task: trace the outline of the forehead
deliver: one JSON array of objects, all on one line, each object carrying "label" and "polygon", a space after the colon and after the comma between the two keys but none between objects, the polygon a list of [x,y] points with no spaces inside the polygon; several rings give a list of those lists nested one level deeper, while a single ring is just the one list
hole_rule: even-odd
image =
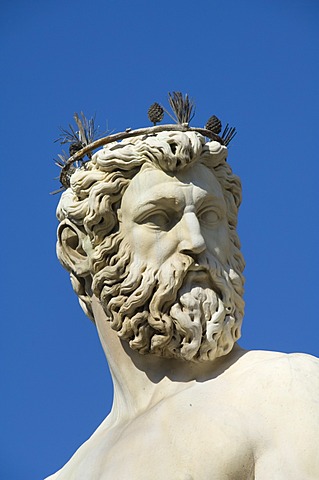
[{"label": "forehead", "polygon": [[135,204],[145,203],[166,198],[173,198],[178,200],[189,193],[196,197],[202,197],[207,196],[224,201],[222,190],[220,185],[213,172],[204,165],[199,163],[180,172],[173,173],[167,173],[155,167],[149,166],[138,173],[133,179],[123,197],[123,202],[125,202],[125,197],[129,197],[130,201]]}]

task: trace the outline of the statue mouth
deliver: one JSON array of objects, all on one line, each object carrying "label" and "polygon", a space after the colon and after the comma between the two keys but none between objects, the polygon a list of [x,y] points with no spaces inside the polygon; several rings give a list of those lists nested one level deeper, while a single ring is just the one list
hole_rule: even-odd
[{"label": "statue mouth", "polygon": [[201,263],[194,261],[189,267],[187,270],[187,275],[189,274],[193,274],[199,277],[204,276],[212,277],[211,272],[211,271],[208,265],[206,263],[205,265]]},{"label": "statue mouth", "polygon": [[202,265],[200,265],[196,263],[194,263],[187,271],[187,273],[184,280],[184,283],[192,284],[194,286],[200,286],[206,288],[212,288],[213,284],[210,272],[208,268]]},{"label": "statue mouth", "polygon": [[183,284],[187,284],[195,287],[208,288],[212,290],[219,296],[221,296],[221,292],[219,288],[214,280],[214,275],[211,269],[206,265],[202,264],[195,262],[188,268]]}]

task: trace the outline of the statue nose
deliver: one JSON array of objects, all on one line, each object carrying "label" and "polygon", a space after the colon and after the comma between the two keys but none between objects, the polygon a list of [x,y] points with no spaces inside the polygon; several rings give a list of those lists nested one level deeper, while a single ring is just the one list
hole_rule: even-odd
[{"label": "statue nose", "polygon": [[189,212],[184,215],[181,224],[181,231],[180,236],[181,240],[179,244],[179,252],[187,254],[198,254],[204,251],[206,247],[205,241],[202,235],[199,221],[195,213]]}]

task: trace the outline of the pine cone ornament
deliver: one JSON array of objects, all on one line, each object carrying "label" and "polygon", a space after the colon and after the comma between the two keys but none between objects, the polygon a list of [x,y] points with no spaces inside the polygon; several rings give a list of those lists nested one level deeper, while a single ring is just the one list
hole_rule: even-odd
[{"label": "pine cone ornament", "polygon": [[214,115],[210,117],[207,122],[205,128],[218,135],[221,131],[222,129],[222,125],[220,120]]},{"label": "pine cone ornament", "polygon": [[164,114],[164,110],[162,106],[155,102],[150,107],[148,111],[148,117],[151,122],[155,125],[163,120]]},{"label": "pine cone ornament", "polygon": [[85,146],[81,143],[83,142],[73,142],[75,143],[71,143],[69,147],[69,153],[71,157]]}]

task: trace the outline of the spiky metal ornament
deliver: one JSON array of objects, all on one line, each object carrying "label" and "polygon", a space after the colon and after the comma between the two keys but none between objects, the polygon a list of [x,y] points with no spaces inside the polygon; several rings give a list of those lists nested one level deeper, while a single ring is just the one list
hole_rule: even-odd
[{"label": "spiky metal ornament", "polygon": [[[193,101],[189,97],[187,93],[184,97],[181,92],[173,92],[168,94],[169,103],[175,115],[175,120],[178,124],[188,123],[192,120],[195,114],[195,105]],[[174,118],[170,115],[173,120]]]},{"label": "spiky metal ornament", "polygon": [[[61,132],[59,138],[55,141],[59,141],[62,145],[63,144],[69,143],[69,150],[70,156],[74,155],[75,153],[91,143],[96,140],[98,133],[98,128],[95,127],[95,118],[93,117],[88,120],[82,111],[80,114],[76,113],[75,112],[73,117],[78,128],[76,131],[73,126],[69,123],[69,129],[67,129],[60,127]],[[91,155],[86,155],[90,158],[91,158]]]},{"label": "spiky metal ornament", "polygon": [[85,155],[77,156],[76,160],[70,163],[68,160],[96,140],[98,136],[98,129],[95,125],[95,118],[91,117],[89,120],[82,111],[79,116],[79,114],[75,112],[73,117],[76,123],[77,129],[74,129],[73,125],[69,124],[68,128],[60,127],[60,133],[59,138],[54,142],[58,142],[62,145],[65,144],[69,144],[69,156],[64,152],[58,155],[58,159],[55,160],[55,164],[62,170],[59,178],[62,185],[60,189],[56,190],[52,194],[58,193],[64,190],[70,183],[70,178],[76,169],[84,166],[86,162],[92,158],[92,150],[87,151]]},{"label": "spiky metal ornament", "polygon": [[[98,130],[94,124],[94,118],[88,120],[83,113],[79,115],[75,112],[74,119],[78,129],[74,129],[69,123],[69,129],[60,128],[61,132],[60,136],[58,140],[62,144],[69,143],[69,159],[64,151],[55,162],[62,169],[59,177],[61,184],[61,188],[51,193],[58,193],[70,186],[70,179],[72,175],[77,168],[85,168],[85,163],[91,159],[93,151],[101,146],[127,138],[145,135],[152,135],[164,131],[178,131],[183,132],[192,131],[197,132],[204,136],[221,144],[227,146],[237,133],[235,127],[231,127],[227,124],[221,136],[220,134],[222,127],[221,121],[214,115],[210,117],[206,124],[205,128],[193,127],[189,125],[195,114],[195,103],[189,98],[188,94],[184,95],[180,92],[173,92],[168,94],[168,100],[172,110],[172,114],[156,102],[152,104],[148,111],[148,117],[155,126],[133,130],[129,127],[123,132],[109,135],[101,138],[97,138]],[[176,123],[167,125],[155,125],[163,120],[165,111]]]},{"label": "spiky metal ornament", "polygon": [[227,146],[228,146],[230,142],[234,137],[237,133],[236,128],[234,127],[230,127],[228,123],[227,123],[221,136],[224,145]]}]

